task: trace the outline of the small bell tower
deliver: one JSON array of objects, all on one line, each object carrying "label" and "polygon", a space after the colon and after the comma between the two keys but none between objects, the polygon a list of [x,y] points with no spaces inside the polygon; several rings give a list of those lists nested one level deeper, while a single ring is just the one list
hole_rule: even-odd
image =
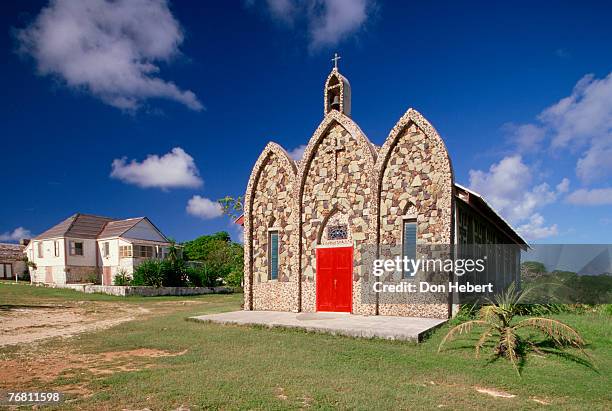
[{"label": "small bell tower", "polygon": [[338,62],[341,58],[336,52],[332,61],[334,62],[334,66],[325,83],[324,96],[324,114],[327,115],[331,110],[335,110],[348,116],[351,114],[351,90],[350,85],[347,79],[338,72]]}]

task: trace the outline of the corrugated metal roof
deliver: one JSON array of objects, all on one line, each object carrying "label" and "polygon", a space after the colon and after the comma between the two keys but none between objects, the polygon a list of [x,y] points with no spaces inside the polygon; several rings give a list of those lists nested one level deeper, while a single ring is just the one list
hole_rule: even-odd
[{"label": "corrugated metal roof", "polygon": [[112,218],[85,214],[76,213],[48,230],[37,236],[36,239],[41,239],[59,237],[94,238],[96,238],[100,234],[107,223],[116,220]]},{"label": "corrugated metal roof", "polygon": [[23,258],[24,254],[23,255],[24,246],[16,244],[12,244],[0,243],[0,260],[19,260]]},{"label": "corrugated metal roof", "polygon": [[528,245],[527,241],[515,230],[509,222],[505,220],[497,210],[491,205],[486,201],[482,195],[468,188],[457,183],[454,183],[456,187],[469,193],[481,201],[483,205],[491,211],[500,221],[512,235],[516,236],[519,241],[524,245]]},{"label": "corrugated metal roof", "polygon": [[115,237],[120,236],[133,227],[141,221],[145,219],[145,217],[139,217],[137,218],[133,218],[122,220],[117,220],[108,222],[102,231],[98,236],[98,238],[104,238]]}]

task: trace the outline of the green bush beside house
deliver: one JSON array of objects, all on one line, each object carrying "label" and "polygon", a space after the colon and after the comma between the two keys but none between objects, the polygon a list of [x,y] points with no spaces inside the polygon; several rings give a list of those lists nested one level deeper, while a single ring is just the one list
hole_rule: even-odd
[{"label": "green bush beside house", "polygon": [[155,286],[180,287],[190,286],[203,287],[214,287],[223,284],[238,288],[242,283],[243,271],[243,248],[241,244],[232,242],[228,232],[220,232],[215,234],[202,236],[182,244],[182,252],[179,252],[179,247],[172,246],[165,260],[147,260],[136,267],[131,281],[119,275],[115,279],[116,285]]}]

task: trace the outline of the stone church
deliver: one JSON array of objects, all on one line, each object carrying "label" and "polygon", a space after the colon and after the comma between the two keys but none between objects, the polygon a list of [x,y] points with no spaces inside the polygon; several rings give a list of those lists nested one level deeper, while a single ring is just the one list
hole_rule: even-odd
[{"label": "stone church", "polygon": [[[452,298],[442,301],[422,301],[412,294],[390,299],[381,294],[374,299],[364,297],[370,292],[372,260],[379,255],[381,248],[397,246],[408,252],[418,244],[514,244],[524,247],[526,242],[478,194],[455,183],[451,161],[444,142],[435,129],[419,112],[410,107],[392,128],[382,146],[374,145],[351,117],[351,87],[348,80],[338,71],[337,63],[326,79],[323,91],[324,117],[312,135],[300,160],[294,161],[281,146],[273,142],[268,143],[254,165],[245,194],[243,216],[245,261],[244,292],[244,309],[302,312],[333,311],[365,315],[412,316],[446,318],[452,314]],[[513,276],[520,261],[517,253],[504,252],[497,250],[497,275]]]}]

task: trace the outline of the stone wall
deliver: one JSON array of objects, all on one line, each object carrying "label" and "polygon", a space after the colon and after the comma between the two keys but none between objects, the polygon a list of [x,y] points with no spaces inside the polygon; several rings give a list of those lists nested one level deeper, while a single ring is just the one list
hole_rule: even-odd
[{"label": "stone wall", "polygon": [[88,284],[52,284],[51,288],[66,288],[90,294],[95,293],[99,293],[117,296],[175,296],[198,295],[217,293],[222,294],[233,293],[232,289],[228,287],[160,287],[138,286],[107,286]]},{"label": "stone wall", "polygon": [[[401,246],[403,222],[405,218],[417,219],[417,244],[425,244],[448,245],[441,248],[442,252],[448,253],[452,242],[453,222],[453,178],[451,166],[447,151],[442,140],[428,122],[414,110],[409,110],[393,129],[380,151],[377,166],[377,184],[379,188],[378,236],[381,254],[392,250],[396,256]],[[445,318],[448,314],[448,305],[427,295],[406,293],[393,295],[379,294],[379,314],[384,315],[400,315]],[[386,283],[401,282],[401,272],[386,278]],[[415,279],[423,279],[418,272]],[[446,254],[437,257],[446,258]]]},{"label": "stone wall", "polygon": [[[294,261],[298,258],[295,251],[296,233],[294,219],[292,194],[295,181],[295,165],[283,149],[276,145],[268,145],[257,164],[257,173],[252,183],[252,194],[247,197],[250,218],[245,226],[249,233],[245,240],[250,244],[248,248],[250,264],[248,276],[250,284],[252,280],[252,300],[245,292],[245,297],[254,310],[297,311],[297,272]],[[278,231],[279,236],[278,265],[278,279],[270,279],[268,269],[268,243],[270,230]]]},{"label": "stone wall", "polygon": [[[316,311],[315,297],[316,279],[316,248],[325,237],[324,230],[329,220],[346,221],[350,227],[348,244],[354,244],[353,297],[353,313],[370,314],[375,313],[375,307],[362,304],[361,295],[357,286],[368,268],[362,252],[368,248],[367,243],[371,242],[369,233],[371,198],[372,194],[369,182],[369,172],[372,168],[374,160],[369,142],[359,132],[349,133],[350,126],[343,125],[336,118],[319,137],[311,139],[312,147],[305,152],[305,163],[299,174],[303,179],[301,202],[302,240],[301,267],[302,271],[302,281],[314,284],[302,285],[302,303],[301,307],[303,311]],[[348,117],[342,116],[341,122],[350,124]]]}]

